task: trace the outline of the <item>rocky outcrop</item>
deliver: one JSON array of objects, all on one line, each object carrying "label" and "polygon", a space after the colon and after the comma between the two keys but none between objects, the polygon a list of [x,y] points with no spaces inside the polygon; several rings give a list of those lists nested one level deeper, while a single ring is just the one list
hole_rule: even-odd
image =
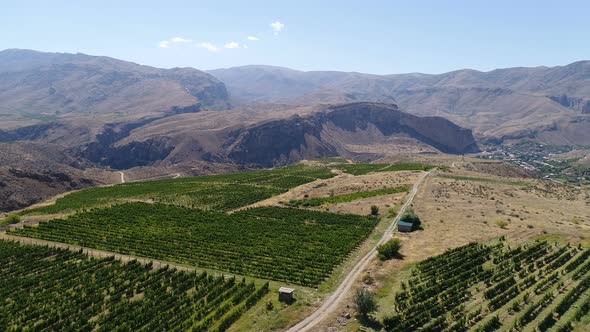
[{"label": "rocky outcrop", "polygon": [[354,103],[333,107],[327,114],[327,120],[339,127],[348,131],[353,131],[366,128],[369,124],[373,124],[386,136],[405,134],[434,147],[442,152],[456,154],[472,153],[479,151],[471,130],[460,127],[441,117],[419,117],[400,111],[396,105],[388,105],[376,103]]},{"label": "rocky outcrop", "polygon": [[[242,123],[242,114],[227,112],[202,112],[199,105],[174,109],[168,115],[143,118],[135,121],[105,124],[89,142],[82,142],[68,150],[72,155],[99,165],[116,169],[127,169],[140,166],[168,165],[199,161],[242,165],[273,166],[284,165],[306,159],[333,156],[360,157],[364,159],[388,155],[400,143],[420,146],[419,151],[440,151],[446,153],[459,154],[477,152],[478,148],[471,131],[440,117],[421,117],[402,112],[393,104],[360,102],[344,104],[318,106],[305,110],[287,110],[285,115],[272,118],[272,113],[253,117]],[[0,139],[32,140],[47,137],[47,132],[52,132],[65,125],[57,123],[22,128],[15,132],[0,133]],[[209,123],[203,126],[191,125],[192,121]]]},{"label": "rocky outcrop", "polygon": [[376,128],[384,137],[399,136],[407,136],[444,152],[457,154],[477,152],[479,151],[471,130],[462,128],[443,118],[437,117],[418,117],[400,111],[396,105],[373,103],[353,103],[328,108],[322,111],[304,117],[296,116],[286,119],[266,122],[237,130],[231,133],[230,140],[226,143],[227,157],[233,162],[241,164],[256,164],[264,166],[282,165],[298,161],[302,159],[335,156],[343,152],[341,142],[321,133],[335,128],[351,135],[356,132],[366,130],[371,126]]},{"label": "rocky outcrop", "polygon": [[572,97],[565,94],[555,96],[549,96],[550,99],[558,103],[563,106],[567,107],[586,114],[590,114],[590,99],[576,97]]},{"label": "rocky outcrop", "polygon": [[304,117],[294,116],[288,119],[272,121],[246,128],[242,128],[230,134],[230,139],[226,144],[228,151],[227,156],[230,160],[239,164],[255,164],[265,166],[272,166],[283,165],[307,158],[338,155],[335,147],[321,140],[322,122],[321,116]]},{"label": "rocky outcrop", "polygon": [[40,140],[46,137],[49,131],[58,130],[64,127],[62,124],[56,123],[50,122],[52,123],[46,123],[22,127],[10,130],[0,130],[0,142],[28,141]]}]

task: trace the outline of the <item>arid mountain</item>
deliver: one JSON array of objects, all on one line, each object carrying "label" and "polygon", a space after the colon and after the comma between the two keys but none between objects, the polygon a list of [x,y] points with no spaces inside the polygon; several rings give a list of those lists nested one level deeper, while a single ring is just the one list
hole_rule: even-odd
[{"label": "arid mountain", "polygon": [[237,103],[247,103],[258,102],[315,104],[319,102],[331,103],[363,101],[395,103],[395,99],[391,95],[390,81],[387,77],[367,74],[330,71],[320,71],[304,72],[280,67],[252,65],[225,69],[215,69],[208,72],[225,83],[232,99]]},{"label": "arid mountain", "polygon": [[107,183],[116,183],[117,179],[114,173],[98,168],[90,162],[81,158],[76,158],[65,152],[62,146],[51,144],[43,144],[27,142],[17,142],[15,143],[0,143],[0,211],[14,210],[39,202],[51,196],[67,191],[81,189]]},{"label": "arid mountain", "polygon": [[280,166],[306,159],[335,156],[368,160],[401,154],[422,153],[469,153],[479,151],[471,130],[460,127],[441,117],[420,117],[402,112],[394,104],[372,103],[349,103],[344,104],[291,107],[257,108],[238,108],[221,112],[204,110],[196,113],[166,114],[134,120],[106,123],[65,119],[0,131],[0,199],[0,211],[20,208],[62,192],[96,185],[120,182],[120,174],[112,169],[125,171],[128,180],[214,173],[243,168]]},{"label": "arid mountain", "polygon": [[548,143],[590,145],[588,130],[590,126],[590,61],[581,61],[565,66],[554,67],[516,68],[500,69],[488,72],[481,72],[473,70],[461,70],[438,75],[416,74],[386,75],[373,75],[357,73],[331,72],[303,72],[282,68],[262,66],[248,66],[208,71],[227,85],[231,97],[237,103],[266,102],[276,102],[309,105],[324,102],[359,101],[394,102],[409,113],[426,116],[435,115],[444,117],[464,127],[472,129],[480,139],[496,141],[525,138],[537,138]]},{"label": "arid mountain", "polygon": [[172,112],[195,111],[202,109],[224,109],[229,107],[225,85],[210,75],[196,69],[186,68],[162,69],[139,65],[111,58],[78,54],[46,53],[27,50],[8,49],[0,52],[0,121],[4,122],[22,120],[48,120],[89,115],[108,120],[124,118],[137,118],[145,115]]},{"label": "arid mountain", "polygon": [[281,110],[270,110],[248,111],[237,109],[221,112],[207,111],[141,119],[137,121],[105,124],[100,130],[64,122],[34,125],[7,131],[0,131],[0,141],[30,141],[40,144],[60,144],[70,154],[95,164],[118,169],[125,169],[141,166],[166,166],[201,161],[242,165],[272,166],[283,165],[304,159],[331,156],[368,157],[394,154],[402,149],[424,152],[468,153],[479,151],[470,130],[464,129],[441,117],[419,117],[402,112],[393,104],[367,103],[350,103],[346,104],[293,107]]}]

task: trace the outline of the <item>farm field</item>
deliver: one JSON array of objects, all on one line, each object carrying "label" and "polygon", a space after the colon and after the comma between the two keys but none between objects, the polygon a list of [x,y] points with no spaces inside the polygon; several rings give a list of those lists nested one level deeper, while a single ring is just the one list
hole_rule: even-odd
[{"label": "farm field", "polygon": [[409,186],[401,186],[399,187],[387,188],[356,192],[356,193],[337,195],[328,197],[308,198],[297,200],[292,200],[284,203],[284,205],[294,207],[316,207],[325,204],[333,204],[351,202],[356,200],[379,196],[395,194],[406,192],[409,190]]},{"label": "farm field", "polygon": [[[336,169],[337,175],[331,178],[299,186],[284,193],[256,203],[250,206],[284,206],[292,202],[302,208],[307,208],[337,213],[364,215],[369,215],[371,211],[370,207],[373,205],[377,206],[383,215],[402,202],[407,193],[400,188],[410,188],[424,172],[420,171],[407,171],[373,172],[361,175],[352,175]],[[315,200],[322,201],[321,206],[303,206],[301,203]],[[339,202],[327,202],[336,197]],[[385,194],[388,192],[397,192],[392,194]]]},{"label": "farm field", "polygon": [[269,170],[246,172],[230,174],[149,181],[127,183],[114,186],[93,188],[72,193],[57,199],[54,204],[22,211],[22,215],[70,213],[98,206],[106,206],[117,203],[131,201],[159,202],[200,209],[219,211],[228,211],[242,207],[287,191],[292,188],[319,179],[327,179],[336,175],[328,168],[297,165]]},{"label": "farm field", "polygon": [[382,172],[405,171],[427,171],[434,168],[435,166],[426,164],[416,163],[398,163],[394,164],[348,164],[336,165],[335,167],[349,174],[354,175],[363,175],[367,174],[371,172]]},{"label": "farm field", "polygon": [[441,255],[424,260],[411,269],[408,277],[400,283],[394,296],[393,311],[382,320],[387,331],[492,331],[500,330],[507,331],[548,331],[572,331],[582,318],[590,312],[590,250],[579,247],[556,245],[541,240],[524,245],[511,247],[502,240],[493,244],[471,244],[450,250]]},{"label": "farm field", "polygon": [[243,280],[210,276],[205,273],[185,272],[167,268],[157,269],[133,261],[125,264],[111,258],[98,259],[76,252],[39,246],[26,246],[7,241],[0,241],[0,292],[2,300],[0,304],[0,331],[38,331],[43,330],[66,331],[136,331],[140,330],[197,331],[224,331],[247,310],[268,292],[268,284],[258,287]]},{"label": "farm field", "polygon": [[315,211],[270,207],[248,209],[230,214],[192,209],[162,204],[151,204],[135,202],[79,213],[66,218],[42,222],[38,225],[14,229],[11,234],[42,239],[139,256],[274,280],[286,281],[307,286],[316,286],[329,276],[336,265],[340,264],[353,249],[360,245],[372,231],[377,221],[373,218],[351,215],[340,215]]},{"label": "farm field", "polygon": [[510,185],[517,186],[526,186],[531,184],[530,182],[522,181],[515,181],[503,180],[487,178],[478,177],[474,177],[455,175],[440,174],[436,177],[447,179],[458,180],[471,181],[491,183]]},{"label": "farm field", "polygon": [[[365,288],[375,293],[379,308],[374,317],[380,322],[393,311],[394,294],[399,288],[400,282],[410,277],[408,270],[421,261],[440,254],[451,248],[456,248],[472,242],[487,243],[504,236],[511,246],[525,244],[538,239],[563,245],[590,247],[590,193],[587,188],[573,188],[546,181],[542,181],[521,175],[517,170],[497,162],[473,161],[469,158],[448,157],[448,160],[437,159],[436,163],[449,165],[448,169],[437,170],[427,178],[413,202],[413,209],[421,219],[423,230],[407,233],[397,233],[393,236],[401,240],[402,247],[400,252],[403,259],[382,262],[375,260],[365,269],[353,288],[334,311],[317,326],[317,331],[356,331],[361,327],[378,330],[380,326],[354,319],[354,304],[353,297],[357,289]],[[333,178],[326,182],[351,180],[345,187],[353,187],[363,176],[348,178]],[[314,193],[320,197],[327,196],[325,188],[319,188]],[[388,176],[392,173],[374,173],[365,176]],[[590,323],[590,316],[586,316],[583,322]],[[585,329],[576,327],[576,332],[589,330]],[[350,313],[353,318],[346,318],[345,313]],[[368,205],[377,201],[375,196]],[[423,159],[419,162],[435,163]],[[315,198],[313,190],[308,196]],[[317,194],[320,189],[323,195]],[[527,328],[523,331],[533,331]]]}]

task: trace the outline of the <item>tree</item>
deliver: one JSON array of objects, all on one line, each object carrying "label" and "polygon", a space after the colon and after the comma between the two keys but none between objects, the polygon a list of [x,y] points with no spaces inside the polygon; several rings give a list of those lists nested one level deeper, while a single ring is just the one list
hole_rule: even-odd
[{"label": "tree", "polygon": [[377,311],[378,307],[375,298],[374,294],[365,288],[360,288],[356,293],[353,300],[354,302],[355,309],[364,319],[368,318],[368,315]]},{"label": "tree", "polygon": [[371,215],[375,216],[379,214],[379,209],[376,205],[372,205],[371,208]]},{"label": "tree", "polygon": [[378,246],[377,248],[378,254],[379,259],[384,260],[386,260],[394,258],[399,256],[399,251],[401,248],[401,243],[399,239],[390,239],[390,240],[383,244]]},{"label": "tree", "polygon": [[411,210],[405,212],[400,219],[401,220],[405,221],[410,222],[413,224],[413,228],[415,229],[419,229],[421,224],[421,221],[419,217]]}]

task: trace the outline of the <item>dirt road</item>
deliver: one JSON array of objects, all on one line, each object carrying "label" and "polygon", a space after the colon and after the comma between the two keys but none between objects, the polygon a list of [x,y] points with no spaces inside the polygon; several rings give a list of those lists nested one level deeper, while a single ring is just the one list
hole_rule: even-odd
[{"label": "dirt road", "polygon": [[[322,305],[313,313],[302,321],[290,328],[287,332],[299,332],[310,331],[330,314],[335,311],[340,303],[350,290],[360,275],[370,262],[376,255],[376,247],[360,259],[333,294],[330,295]],[[391,238],[398,221],[406,210],[411,204],[425,178],[430,175],[432,170],[423,174],[414,185],[406,201],[396,216],[386,230],[377,245],[383,244]]]},{"label": "dirt road", "polygon": [[126,182],[125,180],[125,176],[124,172],[120,171],[118,172],[120,175],[121,183],[125,183]]}]

